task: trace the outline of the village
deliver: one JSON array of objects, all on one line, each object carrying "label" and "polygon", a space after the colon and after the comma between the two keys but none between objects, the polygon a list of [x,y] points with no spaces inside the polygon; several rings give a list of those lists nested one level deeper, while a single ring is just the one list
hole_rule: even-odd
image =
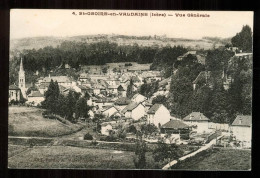
[{"label": "village", "polygon": [[[51,82],[57,82],[61,94],[66,96],[70,92],[79,93],[82,98],[87,94],[89,98],[86,103],[92,108],[88,111],[89,118],[82,118],[77,122],[89,123],[89,119],[93,120],[97,114],[101,117],[98,128],[98,134],[93,135],[95,139],[103,140],[120,142],[123,138],[131,142],[135,140],[137,132],[146,129],[144,140],[149,143],[156,143],[162,139],[169,144],[174,143],[178,145],[197,145],[201,146],[218,137],[223,136],[218,141],[218,145],[222,147],[251,148],[251,136],[252,118],[248,115],[237,115],[235,120],[231,124],[223,123],[214,123],[202,113],[198,111],[194,111],[183,118],[178,118],[172,115],[170,111],[162,104],[154,103],[153,99],[160,95],[168,97],[170,86],[171,78],[164,78],[160,71],[150,70],[151,64],[140,64],[132,62],[108,63],[104,65],[90,65],[82,66],[77,81],[68,76],[39,76],[36,83],[32,84],[26,83],[25,72],[22,59],[21,57],[19,72],[19,84],[9,86],[9,103],[12,104],[18,102],[23,98],[27,100],[25,104],[28,107],[40,107],[45,98],[45,94]],[[137,92],[140,86],[145,83],[158,82],[159,89],[148,98]],[[196,51],[189,51],[176,59],[180,61],[188,55],[193,55],[197,57],[199,63],[205,64],[205,56],[196,54]],[[201,72],[193,82],[194,91],[198,82],[203,79],[207,79],[210,72]],[[230,60],[243,58],[247,59],[252,58],[252,53],[237,53]],[[225,89],[228,89],[232,79],[223,72],[223,85]],[[131,97],[127,97],[127,90],[129,85],[131,85],[134,93]],[[31,86],[35,86],[28,95],[26,93]],[[70,69],[69,65],[65,64],[64,69]],[[116,138],[111,136],[116,134],[121,136]],[[227,50],[238,50],[229,47]],[[176,72],[177,71],[173,71],[173,76]],[[47,118],[49,116],[42,114]]]}]

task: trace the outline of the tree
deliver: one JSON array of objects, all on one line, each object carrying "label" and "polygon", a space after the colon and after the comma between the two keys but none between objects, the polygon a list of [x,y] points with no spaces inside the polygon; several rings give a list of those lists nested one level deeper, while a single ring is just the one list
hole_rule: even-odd
[{"label": "tree", "polygon": [[156,162],[161,162],[163,163],[168,162],[172,160],[178,159],[183,153],[183,151],[175,144],[167,144],[162,141],[159,141],[157,145],[157,147],[153,152],[153,157]]},{"label": "tree", "polygon": [[137,169],[144,169],[146,166],[146,159],[145,155],[147,151],[147,147],[146,143],[142,140],[142,136],[141,135],[135,145],[135,156],[133,162],[134,160],[134,164]]},{"label": "tree", "polygon": [[95,128],[96,132],[99,132],[98,126],[101,121],[101,118],[102,120],[105,116],[102,114],[95,113],[93,120],[94,123],[96,123],[96,130]]},{"label": "tree", "polygon": [[242,28],[241,32],[237,33],[231,40],[232,45],[236,47],[238,47],[238,48],[243,50],[243,52],[252,52],[252,31],[250,27],[251,26],[246,25]]},{"label": "tree", "polygon": [[58,106],[58,98],[60,94],[59,91],[59,87],[57,81],[55,82],[54,83],[52,79],[49,85],[48,89],[45,93],[45,99],[43,103],[43,107],[46,109],[47,109],[53,113],[53,114],[57,114],[59,109],[57,106]]},{"label": "tree", "polygon": [[157,128],[154,124],[144,124],[142,125],[141,126],[141,131],[144,135],[148,135],[153,133],[159,130]]},{"label": "tree", "polygon": [[89,117],[88,111],[89,113],[90,108],[87,104],[87,102],[85,98],[81,98],[76,102],[75,111],[75,117],[76,119],[81,118],[85,118],[85,119]]},{"label": "tree", "polygon": [[167,97],[163,95],[159,95],[157,96],[152,100],[152,104],[162,104],[167,107],[168,107],[167,98]]},{"label": "tree", "polygon": [[65,99],[64,107],[66,108],[65,111],[65,115],[68,120],[73,121],[74,121],[73,116],[73,115],[75,111],[75,107],[77,100],[77,98],[73,95],[72,91],[69,91],[69,92],[66,98]]},{"label": "tree", "polygon": [[130,98],[133,96],[133,81],[134,80],[130,79],[130,82],[128,86],[127,87],[127,91],[126,95],[129,99]]}]

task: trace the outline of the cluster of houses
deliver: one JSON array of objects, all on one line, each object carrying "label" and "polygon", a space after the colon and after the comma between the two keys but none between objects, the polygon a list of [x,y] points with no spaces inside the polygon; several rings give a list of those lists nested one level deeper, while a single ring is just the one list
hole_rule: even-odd
[{"label": "cluster of houses", "polygon": [[[170,111],[162,104],[152,104],[152,99],[159,95],[163,95],[167,97],[169,93],[171,78],[163,78],[160,71],[154,71],[150,70],[150,64],[140,64],[133,62],[111,63],[101,66],[95,65],[81,66],[81,72],[77,80],[67,76],[55,76],[39,77],[34,85],[34,89],[27,95],[28,88],[25,82],[25,73],[21,59],[19,74],[19,82],[18,86],[14,85],[9,86],[9,102],[14,101],[20,101],[22,97],[27,99],[27,103],[35,106],[40,105],[44,98],[44,94],[48,89],[51,80],[55,81],[58,83],[61,94],[67,95],[70,91],[80,93],[83,97],[87,92],[90,97],[87,104],[94,107],[89,114],[92,119],[95,113],[101,114],[108,118],[119,119],[132,119],[136,121],[145,119],[146,123],[153,124],[160,129],[161,134],[175,134],[188,133],[194,131],[199,133],[210,132],[213,130],[222,130],[232,133],[239,140],[247,145],[251,145],[251,125],[252,121],[251,116],[238,116],[231,125],[225,124],[218,124],[210,122],[210,120],[200,112],[193,112],[181,119],[171,116]],[[126,92],[131,80],[133,84],[133,90],[137,91],[140,86],[145,82],[150,82],[159,81],[159,90],[149,99],[138,93],[131,98],[126,98]],[[194,91],[198,83],[207,83],[211,73],[207,71],[202,71],[198,76],[193,83]],[[101,130],[102,134],[107,135],[113,128],[111,123],[103,123]],[[238,58],[246,57],[251,58],[252,53],[242,53],[235,56]],[[190,51],[177,59],[180,60],[189,54],[198,56],[197,52]],[[201,63],[205,63],[202,54],[199,59]],[[228,78],[224,73],[222,76]]]}]

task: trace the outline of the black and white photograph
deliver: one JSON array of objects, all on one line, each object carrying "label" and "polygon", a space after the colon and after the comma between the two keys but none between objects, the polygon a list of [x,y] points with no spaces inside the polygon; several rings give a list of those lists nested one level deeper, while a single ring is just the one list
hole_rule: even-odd
[{"label": "black and white photograph", "polygon": [[8,94],[8,169],[51,169],[132,170],[136,169],[155,170],[224,171],[251,171],[252,121],[253,46],[253,29],[254,15],[253,11],[181,11],[149,10],[87,10],[15,9],[10,10],[9,84]]}]

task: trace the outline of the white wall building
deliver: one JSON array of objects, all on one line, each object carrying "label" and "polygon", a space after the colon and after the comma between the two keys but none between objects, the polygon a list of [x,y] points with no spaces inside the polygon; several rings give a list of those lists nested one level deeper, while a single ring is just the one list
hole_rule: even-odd
[{"label": "white wall building", "polygon": [[142,105],[144,104],[132,102],[123,109],[122,112],[126,118],[131,118],[135,120],[137,120],[144,116],[146,114],[145,111],[145,107]]},{"label": "white wall building", "polygon": [[204,117],[203,113],[197,112],[193,112],[191,113],[187,116],[184,118],[183,119],[184,123],[190,126],[193,126],[192,130],[199,132],[197,133],[210,132],[209,123],[210,120],[205,116]]},{"label": "white wall building", "polygon": [[46,100],[45,99],[43,94],[42,94],[38,91],[32,91],[32,93],[28,95],[27,99],[28,99],[27,103],[33,104],[35,106],[40,105],[42,101]]},{"label": "white wall building", "polygon": [[170,121],[170,117],[171,118],[169,110],[162,104],[155,104],[148,110],[147,114],[147,118],[149,123],[153,124],[158,127],[160,123],[161,126],[162,125]]},{"label": "white wall building", "polygon": [[148,99],[146,97],[142,95],[137,93],[137,94],[134,95],[131,100],[132,101],[136,103],[140,103],[145,101],[146,100]]},{"label": "white wall building", "polygon": [[248,115],[238,115],[231,125],[230,128],[230,130],[235,137],[237,141],[241,141],[242,142],[242,146],[249,147],[251,147],[252,133],[252,116]]}]

